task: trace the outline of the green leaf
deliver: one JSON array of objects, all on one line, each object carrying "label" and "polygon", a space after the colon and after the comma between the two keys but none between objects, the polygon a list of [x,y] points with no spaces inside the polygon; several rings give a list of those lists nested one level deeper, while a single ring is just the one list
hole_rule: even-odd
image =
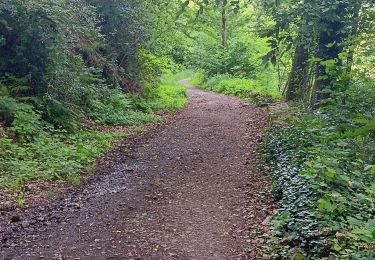
[{"label": "green leaf", "polygon": [[337,204],[331,202],[329,199],[325,198],[322,198],[318,200],[318,208],[319,208],[321,212],[332,212],[336,210],[337,208]]},{"label": "green leaf", "polygon": [[336,173],[335,172],[333,169],[329,169],[325,174],[325,177],[326,175],[327,179],[332,180],[334,179]]},{"label": "green leaf", "polygon": [[294,260],[302,260],[306,259],[304,255],[300,252],[299,251],[295,253],[294,256]]},{"label": "green leaf", "polygon": [[360,220],[352,217],[348,217],[347,220],[351,226],[361,226],[363,223],[364,222]]}]

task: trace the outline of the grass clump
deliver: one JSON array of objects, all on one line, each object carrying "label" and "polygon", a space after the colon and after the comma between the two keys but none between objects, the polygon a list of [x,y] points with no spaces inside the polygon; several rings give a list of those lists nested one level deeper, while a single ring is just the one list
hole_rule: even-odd
[{"label": "grass clump", "polygon": [[187,102],[187,91],[185,87],[174,84],[175,85],[162,85],[157,88],[155,92],[155,97],[149,104],[152,110],[162,112],[171,112],[179,110],[186,106]]},{"label": "grass clump", "polygon": [[260,101],[267,101],[269,102],[279,100],[281,99],[281,94],[275,86],[277,85],[272,83],[274,82],[269,82],[265,77],[256,79],[240,78],[224,74],[220,74],[210,77],[206,78],[203,72],[197,72],[193,78],[190,82],[192,85],[208,90],[228,95],[230,95],[246,99],[257,102]]},{"label": "grass clump", "polygon": [[77,184],[79,181],[79,174],[97,158],[108,150],[112,141],[117,135],[78,129],[72,132],[54,127],[53,125],[43,120],[42,116],[32,105],[21,102],[9,96],[0,96],[0,116],[3,123],[0,129],[0,188],[5,188],[13,190],[21,190],[26,182],[35,180],[58,181],[67,180]]},{"label": "grass clump", "polygon": [[136,105],[140,110],[145,111],[151,111],[159,113],[169,112],[173,112],[177,111],[181,109],[187,105],[187,98],[188,96],[186,87],[179,82],[184,79],[188,79],[193,76],[193,72],[188,70],[184,70],[176,74],[167,74],[161,77],[159,86],[155,88],[150,89],[147,94],[143,98],[137,97],[135,100]]},{"label": "grass clump", "polygon": [[112,134],[89,131],[79,131],[73,134],[68,134],[65,132],[55,132],[53,133],[41,130],[38,134],[33,136],[32,141],[22,142],[15,142],[11,135],[6,135],[0,138],[0,149],[1,153],[0,168],[0,187],[15,190],[21,190],[24,184],[31,180],[62,181],[67,180],[74,184],[79,184],[79,174],[83,171],[99,156],[108,151],[113,139],[120,134]]}]

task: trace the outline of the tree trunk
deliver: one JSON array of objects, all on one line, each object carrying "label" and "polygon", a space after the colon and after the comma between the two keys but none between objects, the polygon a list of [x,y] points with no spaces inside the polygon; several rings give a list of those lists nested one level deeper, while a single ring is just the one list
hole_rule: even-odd
[{"label": "tree trunk", "polygon": [[[359,20],[360,16],[360,12],[362,5],[362,1],[358,1],[355,6],[354,9],[352,30],[351,35],[353,38],[354,39],[358,32]],[[348,57],[347,60],[347,66],[346,71],[349,75],[351,73],[352,67],[354,60],[354,49],[352,48],[349,51]],[[354,45],[353,43],[351,47],[354,47]]]},{"label": "tree trunk", "polygon": [[308,64],[309,55],[307,49],[300,43],[296,48],[293,62],[292,67],[286,87],[285,93],[285,97],[287,101],[292,101],[303,100],[304,96],[307,92],[306,90],[307,86],[306,85],[308,81],[309,63]]},{"label": "tree trunk", "polygon": [[322,100],[326,99],[330,97],[330,93],[327,91],[323,91],[335,81],[335,75],[328,75],[325,65],[321,63],[325,61],[338,59],[340,54],[343,50],[342,42],[348,35],[344,32],[346,12],[346,5],[340,4],[337,10],[337,15],[343,19],[337,20],[327,20],[327,18],[320,22],[325,26],[321,26],[322,29],[319,35],[318,45],[317,56],[320,60],[317,65],[315,76],[316,79],[313,87],[312,100],[313,107],[318,102]]},{"label": "tree trunk", "polygon": [[225,48],[227,48],[227,19],[226,4],[227,3],[223,2],[222,7],[221,18],[222,16],[222,46]]}]

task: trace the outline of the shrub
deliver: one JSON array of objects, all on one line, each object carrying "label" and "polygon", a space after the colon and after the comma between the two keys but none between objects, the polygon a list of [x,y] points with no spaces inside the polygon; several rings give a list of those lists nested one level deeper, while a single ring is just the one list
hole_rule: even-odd
[{"label": "shrub", "polygon": [[137,125],[146,123],[155,122],[158,120],[156,116],[151,113],[144,113],[144,112],[135,110],[132,98],[124,94],[118,89],[108,89],[101,95],[100,99],[94,100],[92,106],[91,110],[91,114],[96,122],[101,124],[110,125]]},{"label": "shrub", "polygon": [[0,114],[1,120],[5,122],[7,124],[5,125],[10,125],[14,118],[16,112],[19,106],[16,100],[8,96],[0,96]]},{"label": "shrub", "polygon": [[97,157],[109,149],[111,141],[115,136],[114,134],[108,134],[93,132],[83,131],[71,135],[67,135],[63,132],[53,135],[43,132],[34,138],[33,142],[15,144],[12,139],[6,138],[0,138],[0,149],[1,153],[0,170],[2,173],[0,177],[0,187],[21,190],[25,182],[38,179],[49,181],[54,180],[69,180],[77,183],[79,173]]},{"label": "shrub", "polygon": [[195,73],[194,73],[193,77],[190,79],[189,83],[194,86],[197,87],[202,87],[204,83],[206,80],[206,76],[204,72],[204,71],[199,70]]},{"label": "shrub", "polygon": [[42,129],[42,124],[40,120],[41,116],[34,112],[33,107],[26,105],[22,105],[16,110],[14,117],[10,130],[20,138],[18,139],[22,142],[27,141],[31,141]]},{"label": "shrub", "polygon": [[277,242],[272,250],[275,257],[289,258],[297,254],[302,254],[311,259],[341,258],[346,259],[368,259],[374,256],[373,251],[375,243],[375,209],[374,205],[375,197],[375,156],[375,111],[373,105],[375,101],[374,86],[367,86],[359,85],[350,88],[346,91],[333,96],[326,108],[313,115],[305,115],[297,122],[287,127],[274,127],[269,131],[267,143],[273,166],[272,176],[275,195],[279,200],[279,210],[275,217],[274,235]]},{"label": "shrub", "polygon": [[0,116],[7,126],[10,126],[10,131],[18,138],[20,142],[23,142],[32,140],[34,136],[38,134],[38,132],[42,130],[41,116],[35,112],[33,107],[27,104],[17,102],[16,100],[10,97],[6,96],[0,96]]},{"label": "shrub", "polygon": [[156,89],[156,98],[152,101],[150,103],[150,107],[155,111],[165,112],[172,111],[176,111],[184,107],[187,103],[187,92],[186,88],[182,86],[172,85],[162,85]]},{"label": "shrub", "polygon": [[[266,85],[260,80],[255,80],[240,78],[233,77],[229,75],[216,75],[206,79],[199,86],[205,89],[229,95],[231,95],[255,101],[263,100],[272,101],[281,99],[281,94],[274,85]],[[202,82],[202,75],[198,75],[193,79],[193,83],[197,83]]]},{"label": "shrub", "polygon": [[46,95],[39,103],[40,107],[43,112],[43,118],[54,126],[58,128],[64,129],[70,132],[73,132],[78,129],[78,121],[77,117],[71,109],[65,104],[51,98]]},{"label": "shrub", "polygon": [[228,74],[234,77],[243,78],[254,78],[265,69],[262,63],[262,57],[266,55],[270,50],[269,45],[266,38],[253,37],[255,35],[246,33],[238,35],[228,42],[227,48],[225,48],[220,44],[215,41],[212,41],[212,38],[206,35],[200,35],[206,39],[201,39],[201,44],[196,47],[193,51],[192,60],[194,67],[204,70],[208,77],[212,77],[218,74]]}]

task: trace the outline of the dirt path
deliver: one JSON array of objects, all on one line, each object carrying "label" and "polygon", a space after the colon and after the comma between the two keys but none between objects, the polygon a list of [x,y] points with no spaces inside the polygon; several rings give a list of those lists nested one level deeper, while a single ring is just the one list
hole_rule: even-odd
[{"label": "dirt path", "polygon": [[211,260],[259,259],[256,236],[260,223],[264,220],[271,209],[266,178],[256,167],[255,150],[262,137],[262,129],[266,124],[266,117],[262,110],[237,99],[190,88],[190,104],[170,124],[134,141],[134,145],[122,145],[106,158],[113,166],[101,169],[95,180],[47,208],[41,207],[9,220],[8,228],[3,227],[0,259],[162,259]]}]

